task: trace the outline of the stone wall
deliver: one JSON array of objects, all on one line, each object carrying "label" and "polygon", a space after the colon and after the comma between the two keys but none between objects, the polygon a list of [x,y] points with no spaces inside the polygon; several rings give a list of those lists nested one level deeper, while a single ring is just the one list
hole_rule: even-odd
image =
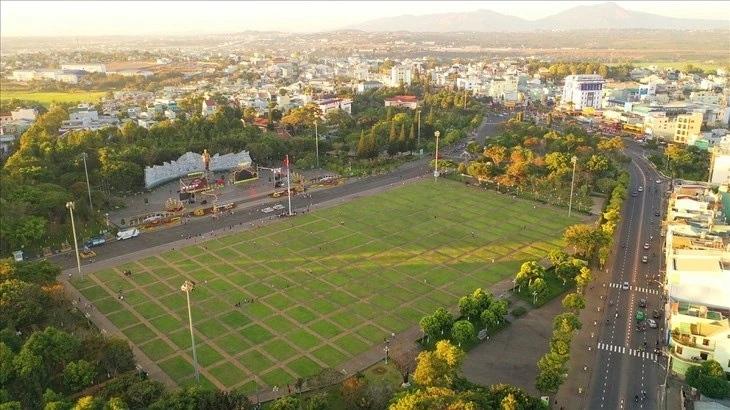
[{"label": "stone wall", "polygon": [[[187,152],[177,160],[145,168],[145,186],[149,189],[164,183],[187,175],[191,173],[204,171],[204,164],[202,158],[202,154]],[[222,155],[216,154],[212,156],[209,167],[211,171],[216,172],[224,171],[240,167],[243,164],[251,165],[252,161],[248,151],[240,151],[242,152]]]}]

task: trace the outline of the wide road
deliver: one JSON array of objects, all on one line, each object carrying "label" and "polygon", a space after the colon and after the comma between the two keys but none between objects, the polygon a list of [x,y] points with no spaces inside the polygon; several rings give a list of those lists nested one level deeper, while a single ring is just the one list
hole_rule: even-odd
[{"label": "wide road", "polygon": [[[598,324],[601,328],[598,339],[595,369],[588,392],[590,409],[658,409],[664,407],[662,386],[665,376],[666,359],[655,353],[655,349],[662,347],[660,334],[664,323],[663,318],[655,319],[658,328],[650,328],[646,318],[652,318],[653,309],[662,310],[662,294],[660,270],[661,246],[660,228],[664,211],[662,197],[668,183],[641,156],[642,148],[634,143],[629,141],[626,153],[633,159],[630,167],[631,185],[620,229],[620,236],[615,247],[616,256],[610,272],[612,279],[600,306],[604,314],[603,322]],[[645,320],[637,321],[637,311],[645,313]],[[638,307],[642,299],[646,300],[646,307]],[[646,398],[642,399],[642,392],[646,392]],[[660,212],[661,216],[657,217],[655,212]],[[639,322],[642,329],[636,329]],[[624,282],[629,283],[626,290]],[[635,400],[637,394],[640,400]]]},{"label": "wide road", "polygon": [[[256,208],[263,208],[268,205],[261,205],[261,198],[253,198],[238,203],[233,215],[222,216],[217,221],[210,217],[194,218],[187,224],[141,233],[137,238],[121,241],[111,241],[99,247],[93,248],[97,255],[92,259],[96,262],[151,248],[159,245],[176,241],[186,237],[201,234],[206,234],[240,224],[247,225],[269,219],[274,213],[267,214],[256,212]],[[432,159],[431,155],[405,164],[393,172],[388,174],[348,180],[344,185],[311,192],[311,198],[292,197],[292,210],[301,211],[305,208],[359,194],[370,190],[389,186],[412,178],[421,177],[431,178],[432,174],[428,164]],[[498,124],[507,119],[494,115],[486,115],[474,138],[482,144],[487,136],[493,136]],[[48,259],[65,269],[76,267],[76,259],[69,253],[52,256]],[[286,198],[267,198],[266,203],[286,203]],[[454,152],[454,146],[465,144],[468,139],[444,149]],[[90,262],[82,260],[82,265]]]}]

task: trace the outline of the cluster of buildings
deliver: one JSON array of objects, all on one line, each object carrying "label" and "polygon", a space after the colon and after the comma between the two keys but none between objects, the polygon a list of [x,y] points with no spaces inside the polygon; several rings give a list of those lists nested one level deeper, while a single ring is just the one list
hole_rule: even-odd
[{"label": "cluster of buildings", "polygon": [[663,227],[666,274],[664,284],[666,299],[665,336],[670,349],[670,359],[672,370],[683,375],[689,367],[707,360],[716,360],[726,372],[730,372],[730,240],[730,226],[723,209],[730,209],[730,191],[728,183],[715,184],[680,181],[671,186],[668,195],[667,217]]}]

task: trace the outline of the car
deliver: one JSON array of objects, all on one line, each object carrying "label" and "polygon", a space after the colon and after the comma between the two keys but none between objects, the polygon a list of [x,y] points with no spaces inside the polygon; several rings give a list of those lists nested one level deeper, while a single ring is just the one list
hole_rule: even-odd
[{"label": "car", "polygon": [[275,212],[273,211],[275,210],[271,207],[267,207],[261,210],[261,211],[265,213]]},{"label": "car", "polygon": [[646,250],[650,249],[650,247],[649,243],[644,243],[644,249]]},{"label": "car", "polygon": [[643,256],[642,259],[642,263],[648,263],[648,256]]},{"label": "car", "polygon": [[636,315],[636,319],[637,321],[641,321],[644,320],[644,312],[642,311],[637,311]]},{"label": "car", "polygon": [[660,211],[656,211],[655,214],[656,217],[661,217],[661,215]]},{"label": "car", "polygon": [[639,186],[638,189],[639,192],[643,192],[643,186]]},{"label": "car", "polygon": [[652,317],[656,319],[660,318],[661,316],[661,311],[659,310],[654,309],[652,313]]},{"label": "car", "polygon": [[646,308],[647,304],[647,303],[646,299],[643,299],[643,298],[639,300],[638,305],[638,306],[642,308]]},{"label": "car", "polygon": [[628,282],[623,282],[622,287],[623,290],[629,290],[629,286],[630,287]]},{"label": "car", "polygon": [[657,328],[657,322],[653,319],[647,319],[647,323],[650,328]]},{"label": "car", "polygon": [[656,184],[661,184],[662,182],[662,181],[658,179],[654,182],[656,182]]},{"label": "car", "polygon": [[635,190],[632,194],[632,197],[637,197],[637,195],[638,195],[636,191]]}]

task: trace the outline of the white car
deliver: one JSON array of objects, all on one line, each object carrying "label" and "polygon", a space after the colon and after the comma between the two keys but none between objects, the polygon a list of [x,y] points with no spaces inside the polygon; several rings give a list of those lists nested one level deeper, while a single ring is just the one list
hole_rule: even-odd
[{"label": "white car", "polygon": [[286,208],[284,206],[280,204],[277,204],[272,207],[275,210],[282,210]]},{"label": "white car", "polygon": [[648,263],[648,256],[643,256],[642,259],[642,263]]},{"label": "white car", "polygon": [[273,208],[269,207],[262,209],[262,212],[267,213],[273,212],[274,210]]},{"label": "white car", "polygon": [[651,319],[647,319],[647,324],[648,324],[650,328],[657,328],[657,324],[655,320],[650,318]]},{"label": "white car", "polygon": [[658,179],[654,182],[656,182],[656,184],[661,184],[662,182],[662,181]]},{"label": "white car", "polygon": [[645,243],[644,245],[644,249],[646,250],[650,249],[650,247],[649,243]]},{"label": "white car", "polygon": [[623,290],[629,290],[629,283],[627,282],[623,282],[622,287]]},{"label": "white car", "polygon": [[643,186],[639,186],[638,189],[639,192],[643,192]]}]

